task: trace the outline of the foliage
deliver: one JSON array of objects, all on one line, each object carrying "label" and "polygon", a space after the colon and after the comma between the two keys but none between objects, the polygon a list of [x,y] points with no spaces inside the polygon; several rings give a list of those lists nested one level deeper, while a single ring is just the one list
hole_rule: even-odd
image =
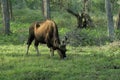
[{"label": "foliage", "polygon": [[76,30],[69,32],[71,33],[66,34],[69,36],[69,41],[72,46],[84,46],[91,45],[89,46],[95,45],[99,45],[97,46],[104,45],[109,42],[110,42],[110,40],[108,36],[106,35],[106,31],[105,33],[101,28],[101,30],[96,28],[94,29],[85,29],[79,30],[81,29],[74,29]]},{"label": "foliage", "polygon": [[[51,7],[55,6],[51,12],[52,19],[57,23],[59,31],[59,33],[61,40],[64,35],[68,36],[69,45],[68,43],[67,47],[67,59],[65,60],[60,60],[58,55],[55,51],[55,55],[52,59],[49,55],[49,50],[46,45],[40,45],[39,48],[41,52],[41,56],[36,56],[36,54],[33,43],[30,48],[30,52],[29,56],[25,56],[26,48],[26,43],[28,35],[28,29],[32,22],[37,21],[35,20],[39,21],[43,20],[42,12],[35,7],[31,6],[37,4],[38,6],[37,1],[41,1],[39,0],[25,0],[27,6],[23,6],[25,7],[19,9],[16,5],[20,7],[18,4],[17,0],[12,0],[13,4],[14,21],[13,19],[11,22],[11,32],[13,32],[9,35],[4,35],[3,32],[2,24],[1,23],[0,26],[0,80],[119,80],[120,78],[119,73],[120,75],[120,47],[119,42],[116,42],[110,43],[109,37],[108,39],[107,35],[107,31],[105,15],[103,8],[104,2],[103,0],[92,0],[92,5],[91,12],[95,12],[91,14],[90,14],[96,26],[95,28],[77,29],[76,26],[77,21],[76,18],[67,13],[65,10],[61,10],[57,8],[59,7],[53,3],[52,2]],[[73,9],[79,10],[82,10],[80,0],[62,0],[64,1],[63,6],[65,3],[65,7],[68,7],[66,2],[73,1],[75,1],[71,3],[71,2],[68,4],[74,6]],[[116,29],[116,40],[120,40],[120,31]],[[80,4],[80,5],[78,9],[74,7]],[[0,15],[0,22],[2,23],[2,19]],[[36,1],[36,3],[31,3],[35,1]],[[53,1],[58,1],[56,0],[50,0]],[[33,9],[37,9],[38,10],[33,10]],[[58,11],[53,11],[56,10]]]},{"label": "foliage", "polygon": [[25,0],[27,7],[31,9],[41,9],[41,6],[39,6],[43,4],[42,3],[40,0]]},{"label": "foliage", "polygon": [[117,30],[115,31],[116,35],[115,33],[116,39],[116,40],[120,40],[120,30]]},{"label": "foliage", "polygon": [[[95,17],[95,14],[92,18],[95,24],[96,28],[79,29],[77,29],[75,24],[78,23],[75,21],[77,21],[75,17],[70,14],[66,13],[68,12],[62,13],[62,11],[58,12],[56,12],[56,11],[51,13],[52,15],[52,19],[57,23],[59,30],[60,38],[62,39],[65,35],[68,36],[69,41],[68,39],[70,45],[75,46],[79,46],[96,45],[101,46],[99,45],[104,45],[110,42],[110,40],[107,35],[106,19],[104,17],[106,15],[102,14],[100,15],[98,16],[97,14]],[[10,42],[11,40],[12,44],[20,44],[22,43],[23,44],[27,41],[28,33],[28,29],[31,24],[35,21],[42,21],[43,19],[42,14],[40,14],[41,12],[37,10],[32,10],[25,8],[27,9],[18,9],[20,10],[16,9],[14,12],[14,19],[15,20],[11,21],[11,30],[12,34],[10,34],[10,36],[1,35],[1,45],[3,42],[4,41],[9,44],[9,40]],[[119,40],[119,36],[120,32],[118,31],[116,31],[116,40]],[[0,33],[2,33],[2,28],[1,26],[1,31]],[[101,15],[103,15],[103,17],[102,18]],[[63,15],[60,15],[61,14]],[[21,34],[22,33],[24,34]]]},{"label": "foliage", "polygon": [[[15,9],[14,14],[14,20],[15,22],[19,22],[26,23],[24,22],[31,23],[35,21],[38,21],[43,20],[44,16],[43,18],[42,13],[40,10],[31,10],[27,8],[23,9]],[[24,14],[24,15],[23,16],[23,14]]]},{"label": "foliage", "polygon": [[38,5],[41,5],[41,1],[37,0],[12,0],[12,2],[13,8],[20,9],[28,8],[31,9],[41,9],[41,6]]},{"label": "foliage", "polygon": [[95,1],[97,0],[92,0],[91,5],[92,5],[91,10],[91,11],[95,13],[95,11],[100,12],[98,11],[102,12],[105,12],[105,6],[104,8],[105,2],[104,0],[99,0]]}]

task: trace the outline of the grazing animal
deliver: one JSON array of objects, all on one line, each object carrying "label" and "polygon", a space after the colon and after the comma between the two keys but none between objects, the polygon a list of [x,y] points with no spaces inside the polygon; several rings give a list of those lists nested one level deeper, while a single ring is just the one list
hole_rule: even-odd
[{"label": "grazing animal", "polygon": [[68,39],[66,39],[60,43],[59,34],[58,35],[58,30],[57,26],[55,22],[51,20],[47,20],[43,22],[36,22],[32,24],[29,28],[29,35],[27,43],[28,47],[27,45],[27,53],[25,54],[28,54],[29,48],[33,40],[35,40],[34,43],[34,45],[38,55],[39,55],[39,52],[38,47],[39,43],[46,44],[47,44],[48,48],[50,48],[51,56],[54,56],[54,50],[58,50],[57,51],[60,56],[60,58],[65,58],[66,56],[66,46],[65,41]]}]

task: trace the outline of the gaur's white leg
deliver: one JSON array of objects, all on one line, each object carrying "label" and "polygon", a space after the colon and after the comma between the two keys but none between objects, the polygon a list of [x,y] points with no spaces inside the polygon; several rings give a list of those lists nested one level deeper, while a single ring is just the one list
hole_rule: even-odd
[{"label": "gaur's white leg", "polygon": [[61,59],[63,58],[62,52],[58,49],[57,50],[57,51]]},{"label": "gaur's white leg", "polygon": [[54,55],[54,49],[52,48],[50,48],[50,53],[51,51],[50,56],[53,57]]},{"label": "gaur's white leg", "polygon": [[38,50],[39,41],[35,40],[35,41],[34,45],[38,56],[39,54],[40,56],[39,48]]},{"label": "gaur's white leg", "polygon": [[28,55],[29,48],[31,44],[34,39],[34,35],[30,33],[29,34],[29,35],[27,43],[27,48],[26,55]]},{"label": "gaur's white leg", "polygon": [[40,56],[40,53],[38,47],[39,46],[35,46],[35,48],[38,56],[39,54]]}]

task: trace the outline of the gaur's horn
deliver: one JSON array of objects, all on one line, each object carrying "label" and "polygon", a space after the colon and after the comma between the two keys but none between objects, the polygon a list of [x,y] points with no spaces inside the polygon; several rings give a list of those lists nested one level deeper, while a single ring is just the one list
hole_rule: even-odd
[{"label": "gaur's horn", "polygon": [[66,45],[67,43],[67,38],[68,40],[67,36],[64,36],[64,38],[61,43],[62,45]]}]

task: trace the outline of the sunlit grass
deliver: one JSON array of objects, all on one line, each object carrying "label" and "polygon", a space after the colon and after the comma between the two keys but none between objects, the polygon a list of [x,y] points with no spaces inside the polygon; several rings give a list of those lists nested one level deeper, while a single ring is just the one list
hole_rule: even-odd
[{"label": "sunlit grass", "polygon": [[[119,75],[120,71],[120,61],[119,56],[120,54],[112,55],[111,54],[115,51],[110,49],[113,48],[113,50],[115,46],[113,47],[106,46],[106,49],[104,46],[98,47],[95,46],[91,47],[88,46],[84,47],[75,47],[67,46],[68,51],[67,52],[67,59],[65,60],[60,60],[58,55],[56,51],[55,54],[55,55],[52,59],[49,55],[49,49],[44,45],[39,46],[40,52],[41,50],[41,55],[39,56],[37,56],[33,44],[31,45],[29,53],[30,53],[29,56],[26,56],[25,54],[26,50],[26,46],[25,44],[17,45],[9,44],[11,45],[0,45],[0,79],[5,80],[41,80],[62,80],[60,79],[69,80],[77,80],[81,79],[90,80],[94,80],[99,79],[97,80],[112,79],[119,80],[120,78],[118,75]],[[116,47],[115,49],[119,51],[117,52],[120,52],[118,48],[120,47],[116,45]]]}]

